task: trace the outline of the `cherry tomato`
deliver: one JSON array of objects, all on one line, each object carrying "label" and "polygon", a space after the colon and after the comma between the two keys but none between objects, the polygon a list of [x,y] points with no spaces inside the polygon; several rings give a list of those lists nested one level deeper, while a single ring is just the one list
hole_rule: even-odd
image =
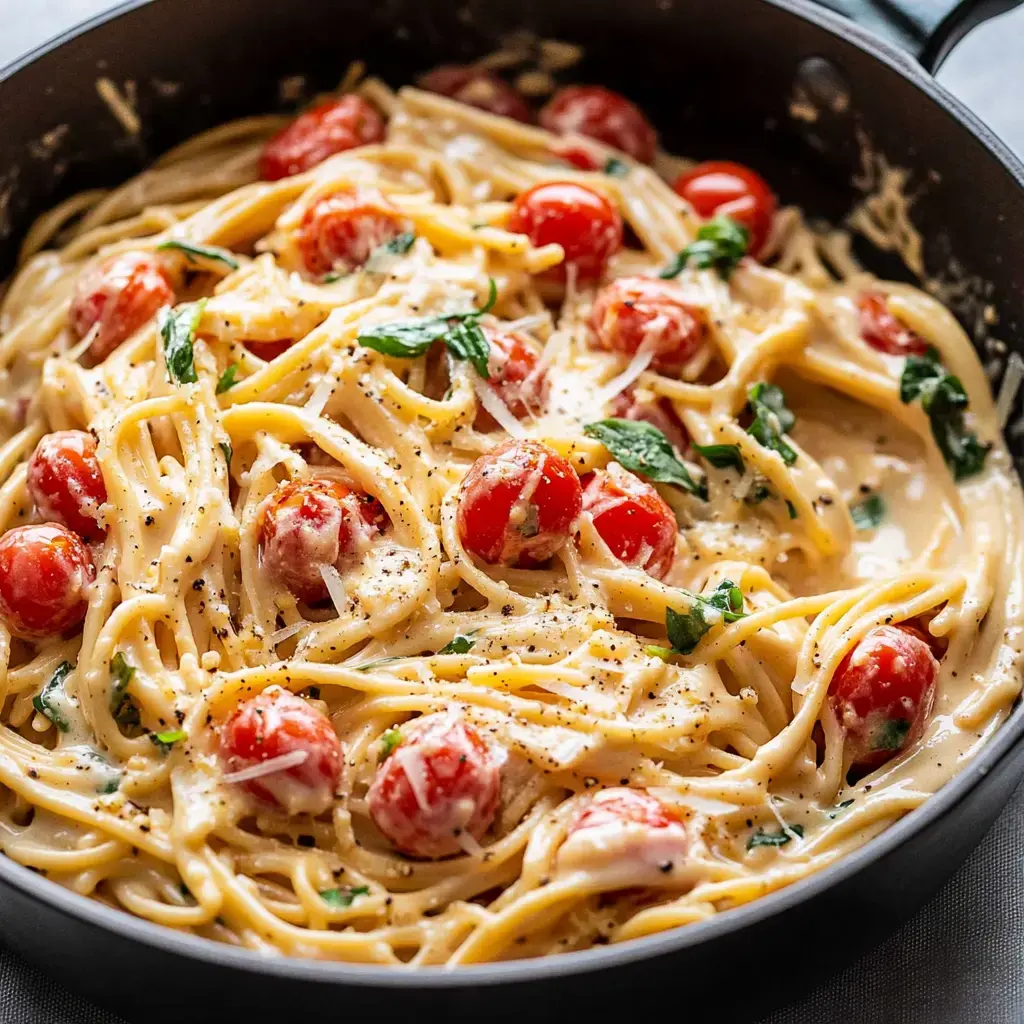
[{"label": "cherry tomato", "polygon": [[496,815],[500,793],[500,760],[471,724],[450,713],[436,713],[419,718],[401,729],[402,740],[378,769],[368,792],[369,812],[378,829],[402,852],[415,857],[434,859],[456,854],[484,835]]},{"label": "cherry tomato", "polygon": [[830,684],[829,693],[832,706],[846,733],[846,740],[853,767],[865,770],[876,768],[916,741],[922,733],[934,699],[934,687],[938,664],[927,641],[915,627],[904,625],[873,628],[841,661]]},{"label": "cherry tomato", "polygon": [[96,452],[96,439],[89,433],[75,429],[48,434],[40,440],[29,462],[28,471],[28,489],[36,508],[42,517],[65,525],[86,539],[99,539],[105,536],[105,529],[98,524],[99,508],[108,499]]},{"label": "cherry tomato", "polygon": [[274,758],[299,752],[307,754],[305,760],[264,775],[238,782],[246,791],[258,799],[281,808],[290,815],[300,813],[321,814],[330,808],[341,775],[342,761],[341,743],[328,718],[306,701],[286,690],[271,688],[240,704],[221,729],[220,754],[227,772],[238,772],[255,767]]},{"label": "cherry tomato", "polygon": [[356,95],[346,95],[340,98],[327,101],[299,116],[266,143],[260,159],[260,177],[271,181],[294,175],[310,169],[336,153],[381,141],[385,134],[384,122],[377,110],[367,101]]},{"label": "cherry tomato", "polygon": [[489,564],[530,567],[548,560],[568,539],[572,525],[581,512],[582,496],[579,479],[567,461],[547,446],[531,440],[509,440],[477,459],[463,480],[460,494],[457,521],[460,537],[467,550]]},{"label": "cherry tomato", "polygon": [[273,360],[286,351],[294,344],[294,339],[288,338],[279,340],[265,341],[250,340],[243,343],[248,350],[261,359],[268,362]]},{"label": "cherry tomato", "polygon": [[539,119],[543,127],[557,135],[576,134],[590,137],[627,154],[642,163],[651,163],[654,158],[657,141],[655,130],[640,109],[622,95],[601,86],[571,86],[559,89],[541,111]]},{"label": "cherry tomato", "polygon": [[654,828],[664,828],[681,824],[679,817],[664,804],[645,790],[622,787],[612,787],[598,792],[578,813],[570,826],[570,834],[586,829],[630,822]]},{"label": "cherry tomato", "polygon": [[761,251],[769,234],[776,208],[776,200],[768,184],[755,172],[740,164],[724,161],[709,161],[681,174],[675,183],[674,190],[688,202],[699,217],[708,219],[716,215],[727,216],[746,227],[750,233],[749,253],[755,256]]},{"label": "cherry tomato", "polygon": [[860,328],[863,339],[872,347],[884,353],[895,355],[923,355],[928,349],[927,343],[918,335],[899,321],[888,309],[885,294],[878,292],[863,292],[858,296],[857,303],[860,314]]},{"label": "cherry tomato", "polygon": [[93,364],[100,362],[153,318],[161,307],[174,304],[175,295],[161,266],[151,255],[144,253],[123,253],[104,261],[81,276],[70,305],[69,316],[73,332],[81,339],[93,333],[86,357]]},{"label": "cherry tomato", "polygon": [[526,123],[532,120],[531,110],[522,95],[512,86],[490,71],[470,65],[442,65],[432,70],[421,78],[419,84],[422,89],[448,97],[460,102],[496,115],[507,117]]},{"label": "cherry tomato", "polygon": [[80,537],[62,525],[48,523],[14,528],[0,537],[0,616],[13,634],[30,639],[53,636],[78,625],[84,619],[87,609],[87,588],[95,579],[95,569],[90,552]]},{"label": "cherry tomato", "polygon": [[[538,368],[539,354],[522,335],[485,328],[485,333],[490,343],[488,363],[489,379],[483,384],[496,393],[517,420],[541,410],[545,399],[547,380],[544,368]],[[479,405],[474,424],[477,430],[496,430],[497,424],[488,411]]]},{"label": "cherry tomato", "polygon": [[407,224],[396,209],[377,190],[365,189],[357,190],[343,189],[321,197],[313,203],[305,213],[298,235],[298,246],[307,270],[313,275],[320,276],[332,271],[349,272],[363,266],[376,248],[390,241],[405,231]]},{"label": "cherry tomato", "polygon": [[689,447],[689,436],[672,403],[668,398],[651,395],[632,388],[617,395],[610,404],[610,415],[615,418],[646,422],[658,428],[681,454]]},{"label": "cherry tomato", "polygon": [[601,169],[602,164],[589,150],[580,145],[575,145],[568,141],[563,143],[557,143],[552,149],[553,155],[567,163],[571,166],[583,171],[596,171]]},{"label": "cherry tomato", "polygon": [[601,277],[610,257],[622,247],[623,225],[619,213],[607,198],[594,190],[573,182],[547,182],[534,186],[518,196],[513,204],[507,223],[508,231],[527,235],[535,247],[558,243],[564,250],[564,262],[557,269],[556,276],[564,279],[566,266],[575,266],[577,281],[595,280]]},{"label": "cherry tomato", "polygon": [[265,499],[258,514],[259,522],[261,563],[269,573],[303,601],[314,602],[328,598],[328,590],[321,573],[321,566],[337,566],[344,558],[363,552],[387,523],[387,515],[377,500],[334,479],[312,478],[284,483]]},{"label": "cherry tomato", "polygon": [[583,479],[583,512],[589,512],[598,533],[615,556],[632,567],[641,568],[655,578],[662,579],[671,567],[674,558],[677,530],[676,519],[671,509],[653,486],[612,462],[605,471],[597,471]]},{"label": "cherry tomato", "polygon": [[593,304],[592,323],[598,344],[604,348],[631,356],[644,344],[654,347],[655,357],[651,365],[657,370],[677,372],[698,350],[706,335],[706,326],[702,310],[688,303],[678,285],[652,278],[629,277],[618,279],[605,286],[598,294]]}]

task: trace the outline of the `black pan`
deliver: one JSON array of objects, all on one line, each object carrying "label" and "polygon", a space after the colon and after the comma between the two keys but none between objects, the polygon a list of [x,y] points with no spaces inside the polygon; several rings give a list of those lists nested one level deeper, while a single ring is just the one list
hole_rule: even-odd
[{"label": "black pan", "polygon": [[[621,88],[649,112],[670,149],[692,156],[734,158],[758,168],[786,200],[836,222],[851,207],[864,134],[895,164],[914,168],[915,221],[925,235],[928,272],[941,276],[973,275],[981,283],[959,313],[971,329],[981,297],[996,309],[999,338],[1024,351],[1024,166],[928,74],[972,23],[1013,3],[939,0],[831,0],[831,7],[857,9],[900,41],[902,50],[803,0],[363,0],[155,0],[130,3],[32,54],[0,76],[0,275],[11,268],[20,236],[37,213],[79,188],[117,183],[187,135],[239,115],[279,108],[277,83],[284,75],[306,74],[310,90],[333,87],[348,60],[359,57],[395,85],[438,63],[483,55],[511,30],[523,28],[586,45],[587,59],[573,77]],[[882,937],[919,906],[964,859],[995,819],[1024,771],[1024,708],[1019,708],[981,755],[933,799],[836,867],[711,921],[619,946],[531,961],[416,973],[378,967],[265,958],[162,929],[77,896],[0,856],[0,936],[65,982],[136,1021],[279,1021],[289,1011],[306,1019],[370,1018],[404,1021],[436,1012],[489,1021],[587,1013],[705,1015],[740,1020],[792,996]],[[92,88],[98,74],[137,84],[143,135],[130,141]],[[790,117],[790,101],[798,84],[819,110],[814,122]],[[860,254],[880,275],[905,275],[899,263],[865,249]],[[36,141],[60,123],[69,125],[56,150],[42,157]],[[171,95],[160,83],[180,83]]]}]

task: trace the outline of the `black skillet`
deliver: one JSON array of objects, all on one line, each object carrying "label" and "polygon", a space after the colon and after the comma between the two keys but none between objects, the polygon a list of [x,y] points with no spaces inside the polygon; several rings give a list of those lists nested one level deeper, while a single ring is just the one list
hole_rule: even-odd
[{"label": "black skillet", "polygon": [[[0,275],[11,268],[19,238],[35,215],[78,188],[118,183],[187,135],[238,115],[277,109],[279,79],[305,73],[310,89],[332,87],[349,60],[359,57],[395,85],[440,62],[480,56],[515,28],[585,44],[586,59],[573,78],[616,86],[641,104],[661,130],[667,148],[695,157],[736,159],[757,168],[786,200],[838,221],[858,196],[850,180],[859,166],[861,132],[895,164],[914,168],[915,222],[926,238],[926,264],[933,275],[974,275],[985,283],[959,313],[972,326],[980,297],[997,311],[999,338],[1024,351],[1024,168],[989,131],[932,80],[929,73],[973,23],[1014,3],[978,0],[829,0],[898,40],[898,48],[803,0],[379,0],[156,0],[126,5],[30,55],[0,76]],[[309,1020],[362,1017],[395,1021],[453,1013],[466,1020],[557,1018],[585,1013],[634,1019],[645,1013],[739,1021],[793,996],[880,938],[921,904],[963,860],[990,826],[1024,771],[1024,710],[1021,706],[979,757],[927,804],[834,868],[711,921],[623,945],[532,961],[416,973],[399,969],[266,958],[162,929],[73,894],[0,856],[0,936],[62,980],[135,1021],[279,1021],[283,1012]],[[93,88],[99,74],[136,83],[143,136],[129,140]],[[818,110],[813,122],[789,116],[796,87]],[[901,275],[903,267],[864,248],[860,255],[881,274]],[[55,150],[43,156],[37,140],[61,123],[69,125]]]}]

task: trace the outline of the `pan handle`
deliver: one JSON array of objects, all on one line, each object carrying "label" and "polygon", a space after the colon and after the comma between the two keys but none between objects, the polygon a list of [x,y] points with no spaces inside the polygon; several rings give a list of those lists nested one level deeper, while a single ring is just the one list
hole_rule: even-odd
[{"label": "pan handle", "polygon": [[824,6],[889,39],[914,56],[925,70],[934,75],[954,47],[974,27],[984,21],[1015,8],[1023,0],[817,0]]}]

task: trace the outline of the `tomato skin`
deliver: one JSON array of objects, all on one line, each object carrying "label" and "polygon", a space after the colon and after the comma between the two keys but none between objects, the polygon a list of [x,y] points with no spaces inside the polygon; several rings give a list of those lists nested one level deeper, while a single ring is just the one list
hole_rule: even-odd
[{"label": "tomato skin", "polygon": [[448,97],[457,101],[493,114],[510,118],[525,123],[531,122],[533,117],[529,106],[520,92],[495,74],[485,69],[468,65],[442,65],[429,72],[418,81],[421,89]]},{"label": "tomato skin", "polygon": [[342,189],[320,197],[306,211],[298,232],[297,245],[307,271],[314,276],[322,276],[332,271],[349,272],[362,267],[377,247],[390,241],[406,230],[407,223],[393,206],[378,191],[371,189]]},{"label": "tomato skin", "polygon": [[297,751],[304,751],[308,755],[304,763],[238,784],[253,797],[293,814],[302,813],[321,814],[331,806],[342,770],[342,752],[341,743],[328,718],[307,702],[288,691],[273,687],[240,704],[220,730],[220,754],[226,771],[234,772],[255,766],[267,760]]},{"label": "tomato skin", "polygon": [[689,436],[671,401],[665,397],[652,396],[641,398],[636,389],[632,388],[617,395],[610,404],[610,417],[646,422],[659,429],[680,453],[685,453],[689,445]]},{"label": "tomato skin", "polygon": [[590,137],[627,154],[639,162],[648,164],[653,161],[658,138],[653,127],[637,106],[620,94],[601,86],[585,86],[571,86],[559,89],[541,111],[539,117],[542,126],[556,135],[575,134]]},{"label": "tomato skin", "polygon": [[[484,332],[490,343],[490,355],[488,361],[489,378],[483,385],[494,391],[516,418],[521,419],[542,409],[547,392],[547,375],[543,368],[538,369],[539,354],[523,335],[484,327]],[[482,405],[477,410],[474,425],[477,430],[488,431],[496,429],[498,424]]]},{"label": "tomato skin", "polygon": [[285,352],[294,344],[294,339],[288,338],[277,340],[259,341],[255,340],[243,342],[245,348],[264,361],[269,362]]},{"label": "tomato skin", "polygon": [[593,189],[573,182],[546,182],[537,185],[520,194],[514,202],[506,226],[509,231],[527,235],[534,246],[539,247],[550,244],[561,244],[565,254],[563,263],[551,271],[555,278],[565,280],[567,266],[574,266],[578,281],[597,280],[602,276],[608,261],[622,246],[623,230],[622,219],[610,200]]},{"label": "tomato skin", "polygon": [[85,354],[87,361],[93,364],[101,362],[156,315],[159,309],[175,302],[174,292],[162,268],[155,258],[148,253],[130,252],[113,256],[85,273],[79,278],[69,311],[69,317],[73,332],[81,340],[95,329],[95,334]]},{"label": "tomato skin", "polygon": [[675,554],[677,523],[671,509],[653,486],[615,463],[611,463],[606,470],[599,470],[583,479],[583,511],[591,514],[595,529],[615,556],[632,567],[641,568],[654,578],[662,579],[671,567]]},{"label": "tomato skin", "polygon": [[401,852],[414,857],[436,859],[463,852],[458,836],[464,831],[478,841],[492,824],[500,799],[500,761],[473,725],[448,712],[426,715],[401,728],[402,740],[392,753],[378,768],[367,795],[370,814],[376,826]]},{"label": "tomato skin", "polygon": [[87,540],[104,538],[106,531],[98,522],[99,507],[107,501],[107,493],[96,454],[97,442],[89,432],[68,430],[48,434],[40,440],[29,462],[27,483],[29,492],[42,518],[60,523],[74,531]]},{"label": "tomato skin", "polygon": [[892,355],[924,355],[928,348],[927,343],[918,335],[899,321],[888,309],[885,295],[880,292],[868,291],[860,294],[856,300],[860,316],[860,329],[863,340],[874,349]]},{"label": "tomato skin", "polygon": [[28,639],[41,639],[59,634],[77,625],[84,619],[88,605],[87,588],[96,578],[95,568],[88,548],[77,535],[62,525],[49,523],[17,527],[0,536],[0,616],[13,634]]},{"label": "tomato skin", "polygon": [[464,478],[460,492],[457,522],[460,538],[468,551],[488,564],[529,568],[547,560],[568,540],[571,528],[582,509],[582,492],[579,479],[567,461],[547,446],[531,440],[509,440],[477,459]]},{"label": "tomato skin", "polygon": [[846,742],[852,766],[862,770],[877,768],[915,742],[922,734],[933,703],[938,664],[927,641],[915,627],[905,625],[881,626],[870,631],[841,661],[829,686],[830,703],[846,733]]},{"label": "tomato skin", "polygon": [[718,215],[727,216],[746,227],[750,233],[749,253],[756,257],[762,249],[769,235],[776,208],[776,200],[768,184],[757,173],[741,164],[725,161],[709,161],[681,174],[673,186],[675,191],[689,203],[697,215],[705,219]]},{"label": "tomato skin", "polygon": [[645,277],[619,278],[605,286],[598,294],[594,302],[591,321],[599,347],[631,356],[644,344],[653,344],[656,355],[651,365],[657,370],[676,373],[695,354],[706,337],[706,326],[703,311],[687,302],[681,289],[673,283]]},{"label": "tomato skin", "polygon": [[329,595],[320,570],[321,565],[336,565],[347,556],[361,554],[388,522],[386,514],[377,500],[333,478],[312,478],[284,483],[265,499],[258,512],[260,561],[269,573],[299,598],[308,602],[324,601]]},{"label": "tomato skin", "polygon": [[260,178],[269,181],[277,180],[309,170],[334,154],[360,146],[380,142],[385,136],[384,121],[376,109],[361,97],[352,94],[329,100],[303,113],[269,140],[266,144],[260,158]]},{"label": "tomato skin", "polygon": [[598,792],[576,815],[569,827],[569,835],[587,829],[628,822],[658,829],[681,824],[680,819],[664,804],[645,790],[622,787],[612,787]]}]

